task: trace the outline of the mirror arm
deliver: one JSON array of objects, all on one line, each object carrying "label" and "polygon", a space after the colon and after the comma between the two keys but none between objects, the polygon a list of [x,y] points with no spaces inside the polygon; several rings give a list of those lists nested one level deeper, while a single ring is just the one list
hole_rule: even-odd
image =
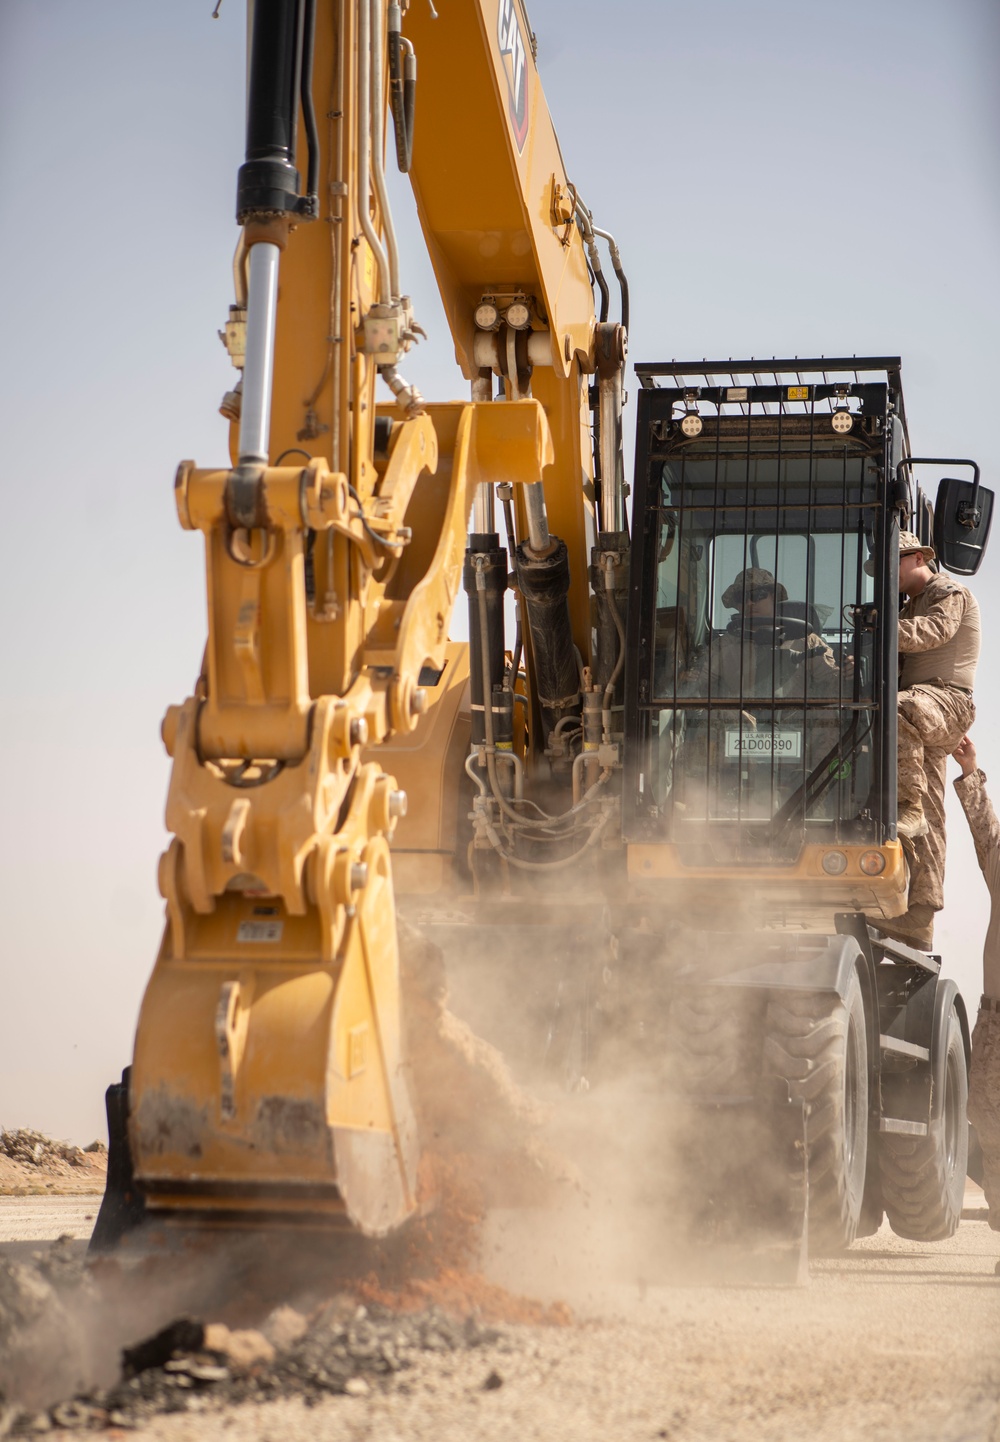
[{"label": "mirror arm", "polygon": [[973,493],[964,515],[958,518],[961,523],[973,530],[979,523],[978,500],[980,480],[980,468],[976,462],[968,459],[929,457],[905,457],[898,463],[896,472],[897,482],[906,485],[907,479],[903,470],[917,465],[930,464],[945,466],[958,466],[971,467],[973,471]]}]

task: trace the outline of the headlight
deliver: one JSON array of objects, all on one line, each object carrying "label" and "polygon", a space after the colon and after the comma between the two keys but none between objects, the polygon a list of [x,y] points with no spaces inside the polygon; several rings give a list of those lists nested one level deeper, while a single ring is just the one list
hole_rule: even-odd
[{"label": "headlight", "polygon": [[530,312],[526,303],[519,301],[515,301],[508,306],[505,316],[508,326],[513,329],[518,330],[527,328],[530,324]]},{"label": "headlight", "polygon": [[853,428],[854,420],[850,411],[845,407],[838,407],[833,413],[831,419],[831,426],[836,434],[846,434]]},{"label": "headlight", "polygon": [[481,330],[490,331],[497,325],[498,317],[497,307],[491,302],[484,301],[476,308],[474,316],[476,326]]},{"label": "headlight", "polygon": [[886,859],[883,853],[877,850],[870,850],[862,854],[859,860],[860,869],[866,876],[877,876],[885,870]]},{"label": "headlight", "polygon": [[687,411],[681,422],[681,429],[683,434],[690,438],[696,437],[702,432],[703,423],[701,418],[697,411]]},{"label": "headlight", "polygon": [[845,872],[848,864],[846,855],[842,852],[833,850],[824,854],[821,863],[822,868],[829,876],[839,876]]}]

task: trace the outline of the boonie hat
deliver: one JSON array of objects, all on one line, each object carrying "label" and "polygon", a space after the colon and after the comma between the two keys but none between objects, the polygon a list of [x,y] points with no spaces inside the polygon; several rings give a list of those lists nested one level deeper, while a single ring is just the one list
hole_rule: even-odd
[{"label": "boonie hat", "polygon": [[923,552],[928,560],[933,560],[936,554],[933,546],[928,543],[922,543],[915,534],[907,531],[900,531],[899,542],[900,556],[913,553],[919,551]]},{"label": "boonie hat", "polygon": [[763,568],[751,567],[740,572],[722,595],[722,604],[729,609],[738,609],[748,601],[753,602],[773,594],[778,602],[787,601],[787,591],[783,584],[777,583],[773,574]]},{"label": "boonie hat", "polygon": [[[935,560],[936,553],[933,546],[928,543],[922,543],[914,533],[901,530],[899,536],[899,556],[921,552],[928,561]],[[873,554],[864,562],[864,568],[866,575],[873,576],[875,572],[875,559]]]}]

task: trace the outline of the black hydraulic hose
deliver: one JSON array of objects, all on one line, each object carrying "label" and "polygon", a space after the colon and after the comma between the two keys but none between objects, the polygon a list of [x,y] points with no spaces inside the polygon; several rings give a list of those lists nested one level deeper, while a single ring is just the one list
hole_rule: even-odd
[{"label": "black hydraulic hose", "polygon": [[600,314],[599,318],[602,323],[608,320],[610,305],[610,290],[599,264],[592,266],[594,277],[596,281],[601,295]]},{"label": "black hydraulic hose", "polygon": [[520,610],[518,606],[514,645],[512,655],[510,678],[510,690],[512,695],[523,701],[527,700],[517,692],[517,682],[520,672],[523,644],[520,614]]},{"label": "black hydraulic hose", "polygon": [[621,296],[621,323],[623,328],[627,333],[629,326],[629,318],[630,314],[628,281],[620,262],[613,262],[616,275],[619,281]]},{"label": "black hydraulic hose", "polygon": [[308,154],[307,169],[307,183],[304,212],[314,217],[318,215],[319,204],[318,200],[320,149],[312,87],[316,10],[315,0],[304,0],[304,8],[300,80],[300,96],[306,134]]},{"label": "black hydraulic hose", "polygon": [[[501,811],[533,840],[530,832],[536,832],[545,840],[563,840],[568,833],[551,835],[547,834],[552,826],[575,818],[594,797],[610,772],[604,773],[579,802],[570,807],[566,812],[553,816],[542,813],[542,819],[538,820],[523,817],[513,809],[502,793],[496,771],[496,752],[492,706],[484,707],[484,748],[490,787]],[[486,557],[482,552],[473,556],[474,590],[469,594],[475,596],[480,640],[479,655],[482,665],[482,683],[484,691],[490,678],[488,654],[490,625],[487,604]],[[570,857],[556,862],[542,863],[515,860],[512,854],[504,851],[494,827],[487,825],[487,832],[494,847],[507,860],[526,869],[557,869],[569,864],[594,844],[607,822],[607,811],[596,823],[586,844]],[[469,769],[469,762],[475,759],[471,752],[466,764],[467,773],[478,783],[482,796],[487,794],[486,785]]]},{"label": "black hydraulic hose", "polygon": [[611,711],[613,704],[615,687],[624,665],[626,653],[626,635],[623,621],[614,594],[614,559],[609,556],[605,567],[604,576],[606,594],[613,621],[618,634],[619,646],[616,662],[606,685],[603,696],[602,713],[603,740],[609,744],[611,740]]},{"label": "black hydraulic hose", "polygon": [[402,50],[400,33],[390,25],[388,32],[388,42],[390,109],[394,125],[397,164],[400,171],[407,174],[409,167],[409,158],[405,120],[404,89],[402,70]]},{"label": "black hydraulic hose", "polygon": [[599,235],[607,241],[614,271],[619,282],[621,297],[621,323],[624,330],[628,330],[630,313],[628,280],[623,270],[620,253],[617,243],[611,233],[593,225],[594,234]]},{"label": "black hydraulic hose", "polygon": [[400,35],[398,7],[390,6],[388,34],[389,82],[390,111],[393,119],[397,162],[400,172],[408,173],[411,167],[415,110],[416,58],[411,45]]},{"label": "black hydraulic hose", "polygon": [[416,67],[416,58],[411,49],[406,55],[404,63],[404,110],[407,145],[406,155],[407,159],[407,170],[409,170],[412,153],[415,113]]}]

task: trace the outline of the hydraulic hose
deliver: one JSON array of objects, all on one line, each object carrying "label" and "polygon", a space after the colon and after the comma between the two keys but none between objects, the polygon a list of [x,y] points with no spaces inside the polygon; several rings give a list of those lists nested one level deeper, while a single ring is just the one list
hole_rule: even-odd
[{"label": "hydraulic hose", "polygon": [[615,687],[624,665],[626,646],[625,630],[614,593],[614,578],[615,558],[610,553],[606,558],[604,570],[604,582],[608,604],[618,634],[619,644],[617,660],[604,690],[602,712],[603,741],[608,744],[611,740],[611,712]]},{"label": "hydraulic hose", "polygon": [[389,269],[389,285],[391,301],[397,301],[401,295],[399,275],[399,252],[386,184],[383,163],[384,133],[384,88],[382,26],[383,0],[369,0],[371,72],[371,172],[381,217]]},{"label": "hydraulic hose", "polygon": [[316,0],[304,0],[303,30],[302,37],[300,79],[300,96],[307,141],[307,178],[306,213],[314,217],[318,216],[318,199],[320,150],[312,88],[312,76],[315,38]]},{"label": "hydraulic hose", "polygon": [[621,296],[621,323],[624,329],[628,331],[630,310],[628,281],[623,269],[619,249],[612,234],[594,225],[593,230],[595,235],[599,235],[607,241],[613,265],[619,284]]},{"label": "hydraulic hose", "polygon": [[371,13],[368,1],[363,0],[358,9],[358,66],[357,159],[359,216],[362,230],[375,258],[379,276],[379,299],[382,304],[391,305],[392,299],[391,275],[388,258],[372,222],[370,212],[371,100],[371,82],[372,76],[370,19]]},{"label": "hydraulic hose", "polygon": [[388,10],[388,44],[390,83],[390,107],[394,125],[397,164],[400,172],[409,173],[412,161],[413,128],[415,109],[416,59],[412,44],[401,35],[401,8],[397,0],[391,0]]},{"label": "hydraulic hose", "polygon": [[[610,773],[606,770],[579,802],[560,815],[552,816],[542,813],[542,819],[536,820],[520,816],[509,804],[501,791],[495,769],[495,750],[492,705],[484,706],[485,751],[491,792],[504,814],[519,827],[527,831],[545,832],[571,819],[585,807],[604,783]],[[481,552],[474,557],[475,575],[479,617],[480,655],[482,666],[482,682],[484,693],[491,696],[489,665],[489,621],[486,600],[485,556]],[[539,865],[554,866],[558,863],[539,863]],[[568,858],[557,865],[568,864]],[[522,863],[527,866],[536,863]]]},{"label": "hydraulic hose", "polygon": [[576,210],[587,251],[591,268],[600,293],[601,299],[599,320],[603,323],[608,319],[610,304],[610,291],[604,276],[595,237],[596,232],[588,209],[581,200],[577,197]]}]

